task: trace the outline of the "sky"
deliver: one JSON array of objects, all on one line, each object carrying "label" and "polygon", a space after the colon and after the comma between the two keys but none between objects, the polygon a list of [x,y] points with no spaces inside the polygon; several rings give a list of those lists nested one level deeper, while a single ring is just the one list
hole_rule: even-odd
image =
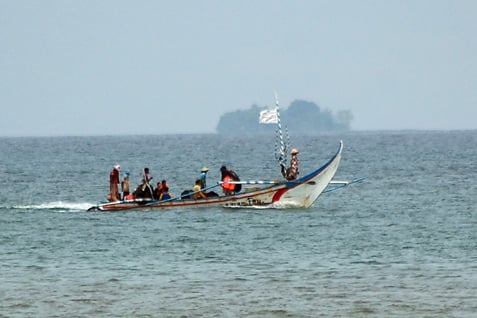
[{"label": "sky", "polygon": [[352,0],[303,0],[179,1],[65,0],[0,0],[0,136],[41,136],[214,133],[221,115],[227,112],[249,109],[252,105],[274,106],[276,90],[282,109],[297,99],[310,101],[330,111],[350,110],[354,116],[351,126],[352,130],[396,130],[409,129],[434,130],[477,129],[477,1],[473,0]]}]

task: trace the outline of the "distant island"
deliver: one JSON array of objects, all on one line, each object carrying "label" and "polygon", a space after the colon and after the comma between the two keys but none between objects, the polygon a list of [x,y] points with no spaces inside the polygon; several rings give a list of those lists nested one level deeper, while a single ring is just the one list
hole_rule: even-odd
[{"label": "distant island", "polygon": [[[280,116],[282,124],[295,134],[315,134],[328,132],[349,131],[353,116],[350,110],[346,110],[338,111],[335,116],[329,109],[321,110],[319,106],[312,102],[301,100],[296,100],[291,103],[287,109],[280,108]],[[217,133],[229,135],[242,134],[261,134],[276,131],[276,125],[270,124],[259,124],[259,112],[270,107],[261,107],[253,104],[249,110],[239,110],[223,114],[220,119],[216,129]]]}]

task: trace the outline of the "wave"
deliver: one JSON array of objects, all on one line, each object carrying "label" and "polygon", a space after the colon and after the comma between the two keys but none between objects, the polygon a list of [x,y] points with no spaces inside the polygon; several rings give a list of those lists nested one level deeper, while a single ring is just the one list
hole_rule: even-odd
[{"label": "wave", "polygon": [[53,202],[43,203],[39,204],[21,205],[13,206],[12,209],[31,210],[53,210],[61,212],[66,212],[85,211],[94,204],[88,203],[78,203],[59,201],[55,201]]}]

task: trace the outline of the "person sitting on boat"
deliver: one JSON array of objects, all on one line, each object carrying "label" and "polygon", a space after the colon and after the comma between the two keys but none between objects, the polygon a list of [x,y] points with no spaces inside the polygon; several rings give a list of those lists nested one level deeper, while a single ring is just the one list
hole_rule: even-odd
[{"label": "person sitting on boat", "polygon": [[120,165],[115,165],[111,171],[110,174],[110,192],[108,196],[108,200],[111,202],[118,201],[120,200],[120,196],[118,188],[119,180],[119,172],[121,168]]},{"label": "person sitting on boat", "polygon": [[157,182],[156,187],[154,190],[154,199],[158,200],[159,199],[161,194],[162,194],[162,190],[163,191],[161,182]]},{"label": "person sitting on boat", "polygon": [[126,196],[128,196],[130,194],[129,179],[129,172],[127,171],[125,171],[123,175],[123,179],[121,183],[121,187],[123,194],[123,200],[125,200]]},{"label": "person sitting on boat", "polygon": [[220,170],[222,175],[221,179],[222,183],[221,185],[223,189],[224,194],[229,195],[240,192],[241,188],[241,184],[231,183],[230,182],[236,181],[240,181],[240,179],[236,173],[232,170],[227,170],[226,166],[222,166]]},{"label": "person sitting on boat", "polygon": [[295,148],[291,150],[291,157],[290,166],[289,168],[285,170],[284,166],[282,166],[282,175],[289,181],[294,180],[298,178],[299,170],[299,160],[297,156],[299,152],[299,151]]},{"label": "person sitting on boat", "polygon": [[201,188],[202,189],[206,188],[206,181],[207,173],[209,169],[205,166],[201,169],[199,180],[200,180],[200,184]]},{"label": "person sitting on boat", "polygon": [[167,188],[168,190],[169,188],[169,187],[165,179],[164,178],[161,182],[161,188],[163,193],[165,191],[163,190]]},{"label": "person sitting on boat", "polygon": [[193,199],[207,199],[207,195],[203,192],[205,191],[201,191],[202,189],[201,184],[201,180],[199,179],[197,179],[193,188]]},{"label": "person sitting on boat", "polygon": [[169,189],[166,185],[163,189],[163,190],[159,198],[160,201],[165,200],[167,200],[172,199],[172,195],[169,193]]}]

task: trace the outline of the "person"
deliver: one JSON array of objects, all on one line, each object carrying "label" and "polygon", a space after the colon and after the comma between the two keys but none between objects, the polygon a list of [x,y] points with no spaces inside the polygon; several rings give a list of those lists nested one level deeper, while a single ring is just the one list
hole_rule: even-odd
[{"label": "person", "polygon": [[143,186],[145,184],[149,184],[149,182],[154,178],[150,176],[150,172],[149,168],[145,167],[147,168],[144,168],[144,172],[142,178],[142,182]]},{"label": "person", "polygon": [[[204,166],[201,170],[200,176],[199,180],[200,178],[201,185],[200,183],[201,189],[205,189],[207,187],[206,180],[207,176],[207,172],[209,171],[208,167]],[[219,196],[216,192],[212,191],[203,191],[206,197],[217,197]]]},{"label": "person", "polygon": [[125,171],[123,175],[123,179],[121,183],[121,187],[123,194],[123,199],[124,201],[129,194],[130,194],[129,179],[129,172],[127,171]]},{"label": "person", "polygon": [[169,189],[166,185],[166,187],[164,187],[162,192],[159,198],[160,201],[165,200],[167,200],[172,199],[172,195],[169,193]]},{"label": "person", "polygon": [[158,200],[159,199],[162,192],[162,189],[161,182],[157,182],[156,187],[154,191],[154,198]]},{"label": "person", "polygon": [[161,186],[164,190],[167,186],[168,189],[168,185],[165,179],[164,178],[161,182]]},{"label": "person", "polygon": [[221,177],[223,193],[226,195],[229,195],[240,192],[241,188],[241,184],[231,183],[229,182],[236,181],[240,181],[240,179],[236,173],[232,170],[227,170],[226,166],[222,166],[220,170],[221,172]]},{"label": "person", "polygon": [[299,152],[299,151],[295,148],[291,150],[291,157],[290,166],[289,168],[285,170],[284,166],[282,166],[282,174],[289,182],[298,178],[299,170],[299,160],[297,156]]},{"label": "person", "polygon": [[206,188],[206,181],[207,173],[209,169],[205,166],[201,169],[200,175],[200,179],[199,177],[200,183],[201,190],[202,189]]},{"label": "person", "polygon": [[169,187],[165,179],[164,178],[161,182],[161,193],[165,191],[165,189],[169,189]]},{"label": "person", "polygon": [[202,191],[201,183],[201,179],[197,179],[194,186],[193,191],[194,194],[192,195],[194,199],[207,199],[207,198],[206,194]]},{"label": "person", "polygon": [[222,166],[220,170],[221,174],[221,178],[222,184],[221,184],[223,192],[226,195],[228,195],[232,194],[235,187],[235,184],[231,184],[228,182],[233,181],[232,178],[228,172],[226,166]]},{"label": "person", "polygon": [[150,172],[148,167],[144,168],[144,172],[141,180],[141,184],[136,188],[135,195],[136,198],[151,198],[151,200],[154,196],[154,191],[150,184],[150,181],[154,178],[150,176]]},{"label": "person", "polygon": [[119,190],[118,191],[119,177],[119,172],[121,168],[120,165],[115,165],[111,171],[110,174],[110,192],[108,196],[108,200],[112,202],[121,200],[120,199]]}]

